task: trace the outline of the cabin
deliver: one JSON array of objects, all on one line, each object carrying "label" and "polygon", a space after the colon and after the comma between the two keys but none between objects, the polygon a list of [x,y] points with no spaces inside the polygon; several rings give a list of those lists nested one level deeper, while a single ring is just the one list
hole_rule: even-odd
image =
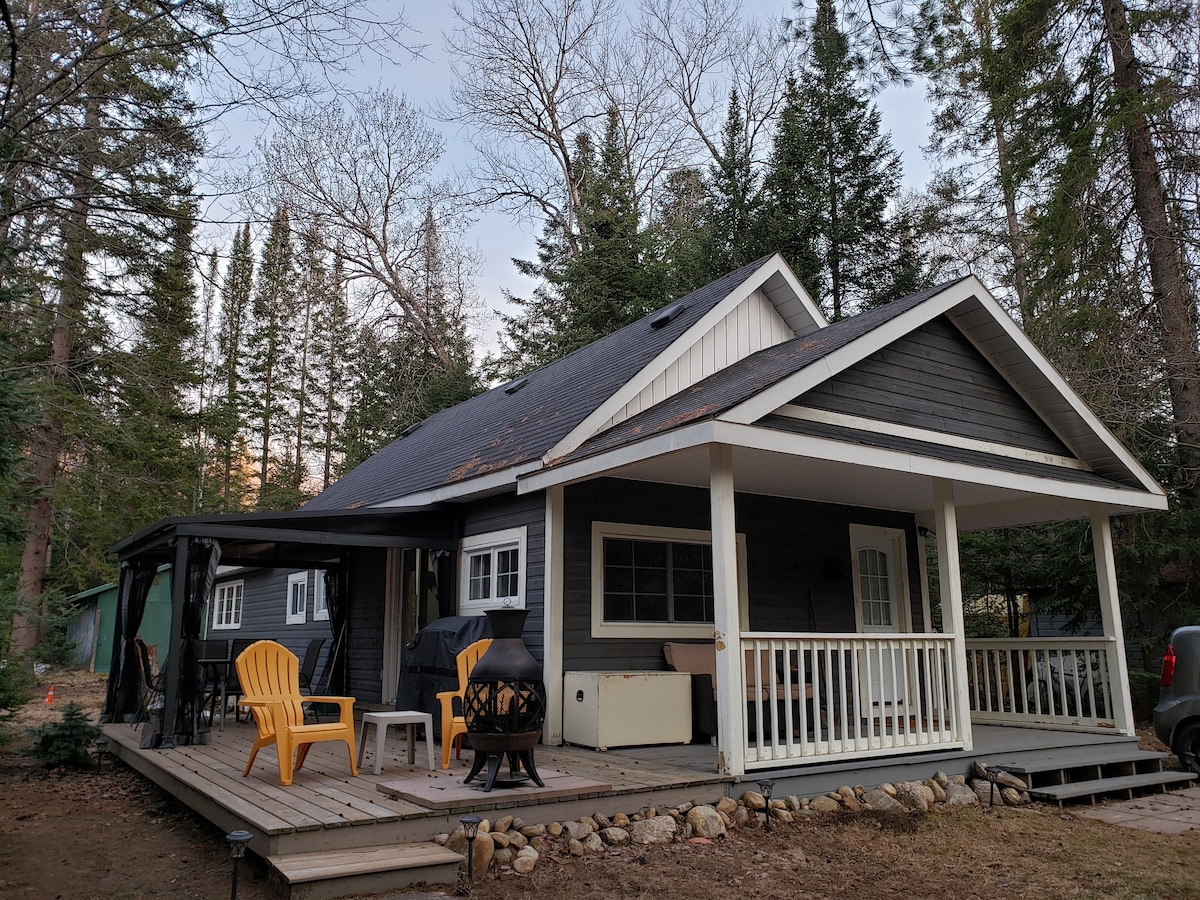
[{"label": "cabin", "polygon": [[[576,703],[592,703],[582,687],[609,673],[644,674],[647,690],[593,710],[602,720],[629,719],[630,707],[687,709],[693,739],[709,748],[716,771],[735,778],[816,763],[844,764],[935,750],[972,751],[974,728],[993,725],[1126,736],[1134,733],[1109,518],[1168,506],[1165,492],[1043,357],[976,277],[960,278],[841,321],[829,323],[779,255],[744,266],[661,310],[538,370],[428,418],[294,512],[165,519],[118,545],[127,613],[117,625],[117,640],[137,630],[137,579],[164,562],[189,575],[174,582],[175,633],[185,640],[222,604],[220,565],[320,573],[335,656],[330,685],[367,703],[394,702],[403,644],[432,619],[514,605],[528,610],[523,640],[542,665],[548,706],[542,744],[580,743]],[[1099,635],[972,641],[964,633],[957,539],[963,531],[1078,519],[1091,522]],[[165,735],[189,739],[180,675],[168,673]],[[624,743],[658,743],[662,716],[647,715]]]}]

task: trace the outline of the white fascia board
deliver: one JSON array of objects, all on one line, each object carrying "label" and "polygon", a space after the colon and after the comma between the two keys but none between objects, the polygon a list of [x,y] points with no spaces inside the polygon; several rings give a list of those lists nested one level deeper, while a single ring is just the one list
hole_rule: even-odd
[{"label": "white fascia board", "polygon": [[881,326],[873,330],[727,411],[718,418],[722,422],[750,424],[775,411],[804,393],[894,342],[901,337],[985,289],[974,275],[951,286]]},{"label": "white fascia board", "polygon": [[544,454],[542,461],[547,464],[576,450],[600,429],[655,379],[664,372],[709,331],[772,276],[779,273],[797,293],[797,298],[804,304],[819,326],[823,328],[828,324],[824,317],[790,270],[780,254],[776,253],[736,288],[593,411],[555,445]]},{"label": "white fascia board", "polygon": [[949,461],[881,448],[867,447],[826,438],[794,434],[756,426],[717,421],[711,440],[721,443],[802,457],[838,461],[854,465],[995,487],[1033,494],[1104,503],[1144,510],[1164,510],[1168,507],[1165,495],[1139,492],[1130,488],[1113,488],[1034,476]]},{"label": "white fascia board", "polygon": [[705,420],[660,434],[635,443],[621,446],[575,462],[551,467],[522,477],[518,482],[517,488],[518,494],[526,494],[547,488],[554,485],[563,485],[592,478],[628,465],[669,453],[711,443],[714,424],[712,420]]},{"label": "white fascia board", "polygon": [[372,509],[422,507],[441,502],[466,500],[479,495],[495,493],[507,487],[515,486],[521,476],[541,468],[542,464],[540,459],[530,463],[506,468],[496,472],[383,501],[372,505]]},{"label": "white fascia board", "polygon": [[[829,322],[815,302],[778,251],[768,262],[764,264],[764,269],[774,264],[778,264],[777,270],[787,283],[797,298],[805,308],[819,330],[828,326]],[[768,280],[764,278],[761,282]]]},{"label": "white fascia board", "polygon": [[[1165,490],[1111,432],[1067,382],[1053,365],[1023,332],[989,292],[980,285],[981,290],[973,296],[977,303],[988,312],[1015,345],[1038,369],[1053,389],[1061,395],[1084,422],[1135,477],[1149,493],[1166,496]],[[996,364],[995,360],[973,340],[969,328],[959,325],[960,330],[984,356]],[[1010,384],[1036,411],[1040,408],[1007,378]],[[1004,367],[997,364],[1002,373]]]}]

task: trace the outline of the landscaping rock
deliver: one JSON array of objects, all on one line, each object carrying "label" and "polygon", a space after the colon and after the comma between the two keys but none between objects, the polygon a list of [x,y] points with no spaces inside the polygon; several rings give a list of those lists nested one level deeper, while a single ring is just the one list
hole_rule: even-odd
[{"label": "landscaping rock", "polygon": [[626,828],[630,825],[630,820],[629,816],[623,813],[618,813],[613,818],[611,822],[612,826],[622,828]]},{"label": "landscaping rock", "polygon": [[896,787],[889,783],[880,785],[879,789],[890,796],[894,798],[897,796],[897,791]]},{"label": "landscaping rock", "polygon": [[686,821],[691,827],[693,835],[710,839],[720,838],[726,836],[726,827],[718,811],[710,806],[695,806],[687,812]]},{"label": "landscaping rock", "polygon": [[605,848],[604,843],[599,834],[595,832],[591,832],[582,842],[584,849],[589,852],[602,852]]},{"label": "landscaping rock", "polygon": [[676,832],[676,823],[670,816],[656,816],[631,824],[629,830],[631,842],[635,844],[649,844],[666,843],[673,840]]},{"label": "landscaping rock", "polygon": [[946,802],[946,792],[943,785],[934,779],[928,779],[925,784],[931,794],[932,802],[941,803]]},{"label": "landscaping rock", "polygon": [[499,832],[493,832],[492,836],[494,843],[497,848],[508,848],[511,842],[509,837],[507,834]]},{"label": "landscaping rock", "polygon": [[[495,847],[491,834],[480,832],[473,843],[471,856],[472,862],[472,869],[471,873],[473,878],[480,878],[486,873],[494,857]],[[458,852],[466,853],[464,836],[464,849]],[[464,857],[463,867],[465,870],[466,862]]]},{"label": "landscaping rock", "polygon": [[435,843],[444,846],[447,842],[450,836],[448,833],[441,833],[436,835],[434,839]]},{"label": "landscaping rock", "polygon": [[772,814],[772,819],[779,822],[790,823],[794,821],[794,816],[793,812],[786,810],[780,810]]},{"label": "landscaping rock", "polygon": [[580,823],[588,827],[593,832],[598,831],[599,829],[595,820],[588,816],[584,816],[579,819]]},{"label": "landscaping rock", "polygon": [[840,803],[827,796],[821,796],[812,800],[809,807],[813,811],[824,814],[830,813],[838,811],[842,808]]},{"label": "landscaping rock", "polygon": [[988,781],[981,779],[976,779],[972,781],[970,786],[976,795],[979,803],[985,806],[995,805],[993,804],[1003,805],[1002,789],[997,785],[993,790],[993,785]]},{"label": "landscaping rock", "polygon": [[598,831],[611,826],[611,820],[603,814],[595,813],[591,817],[597,826]]},{"label": "landscaping rock", "polygon": [[965,785],[951,782],[945,787],[946,803],[951,806],[978,805],[979,799],[974,791]]},{"label": "landscaping rock", "polygon": [[739,805],[736,810],[734,816],[734,820],[738,826],[744,826],[748,824],[750,816],[750,811],[744,806]]},{"label": "landscaping rock", "polygon": [[581,841],[572,838],[568,840],[568,850],[571,856],[581,857],[585,855],[585,850]]},{"label": "landscaping rock", "polygon": [[601,830],[598,834],[605,843],[611,846],[624,846],[630,844],[630,833],[624,829],[614,826],[609,826]]},{"label": "landscaping rock", "polygon": [[752,791],[747,791],[742,795],[741,800],[746,807],[752,810],[760,811],[766,808],[766,802],[762,794]]},{"label": "landscaping rock", "polygon": [[519,830],[524,827],[526,823],[519,817],[513,817],[510,828],[514,829]]},{"label": "landscaping rock", "polygon": [[512,861],[512,869],[519,874],[527,875],[533,872],[536,866],[536,860],[526,857],[518,857]]},{"label": "landscaping rock", "polygon": [[510,865],[514,857],[513,851],[506,847],[495,849],[493,857],[494,863],[499,866]]},{"label": "landscaping rock", "polygon": [[696,804],[691,801],[687,801],[676,807],[676,811],[685,816]]},{"label": "landscaping rock", "polygon": [[733,814],[738,807],[737,801],[730,797],[721,797],[716,803],[715,808],[720,812],[728,814]]},{"label": "landscaping rock", "polygon": [[528,839],[520,832],[513,829],[506,833],[509,838],[509,844],[514,850],[518,851],[528,845]]},{"label": "landscaping rock", "polygon": [[532,825],[526,826],[520,830],[521,834],[528,838],[544,835],[547,833],[547,827],[543,824]]},{"label": "landscaping rock", "polygon": [[547,833],[552,837],[560,837],[563,833],[564,828],[562,824],[558,822],[552,822],[547,827]]},{"label": "landscaping rock", "polygon": [[517,853],[517,858],[528,858],[537,861],[540,855],[533,847],[527,846]]},{"label": "landscaping rock", "polygon": [[582,841],[590,834],[593,833],[591,828],[581,822],[567,822],[563,824],[565,832],[571,839]]},{"label": "landscaping rock", "polygon": [[855,812],[860,812],[863,808],[863,802],[856,796],[852,794],[851,796],[843,797],[842,804],[848,811]]},{"label": "landscaping rock", "polygon": [[892,796],[880,789],[865,791],[863,801],[876,811],[888,813],[896,813],[904,811],[905,807]]},{"label": "landscaping rock", "polygon": [[947,774],[943,771],[937,771],[933,777],[933,780],[939,784],[944,789],[950,784],[950,780]]},{"label": "landscaping rock", "polygon": [[899,782],[895,787],[896,791],[896,798],[901,804],[910,809],[922,812],[928,812],[929,804],[925,786],[919,782],[907,782]]},{"label": "landscaping rock", "polygon": [[492,831],[507,832],[513,825],[514,817],[511,815],[505,815],[498,818]]},{"label": "landscaping rock", "polygon": [[1007,786],[1000,789],[1005,803],[1010,806],[1021,806],[1029,803],[1028,794],[1024,794],[1024,799],[1022,799],[1023,792],[1021,792]]}]

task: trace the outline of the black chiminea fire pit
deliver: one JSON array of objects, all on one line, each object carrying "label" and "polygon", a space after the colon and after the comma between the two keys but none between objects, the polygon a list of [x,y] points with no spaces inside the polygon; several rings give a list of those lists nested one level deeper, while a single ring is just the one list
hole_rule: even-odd
[{"label": "black chiminea fire pit", "polygon": [[[528,610],[507,608],[486,611],[493,636],[492,645],[473,667],[464,695],[464,716],[468,737],[476,755],[465,783],[470,784],[486,763],[489,767],[483,791],[490,791],[496,783],[498,771],[504,756],[509,758],[510,777],[503,784],[530,779],[540,787],[544,787],[534,764],[533,749],[540,738],[546,710],[545,693],[540,665],[529,652],[520,637]],[[523,766],[527,775],[518,771]]]}]

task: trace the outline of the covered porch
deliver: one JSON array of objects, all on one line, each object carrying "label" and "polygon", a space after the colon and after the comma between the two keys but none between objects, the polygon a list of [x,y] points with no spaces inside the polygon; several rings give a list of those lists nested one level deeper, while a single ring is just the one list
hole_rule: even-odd
[{"label": "covered porch", "polygon": [[[604,621],[606,549],[596,537],[623,533],[604,519],[615,513],[585,487],[594,481],[636,483],[649,502],[620,512],[635,534],[653,534],[651,523],[691,529],[691,539],[712,546],[712,625],[679,629],[680,640],[713,642],[717,767],[731,776],[820,764],[853,764],[932,751],[980,755],[978,730],[995,726],[1028,730],[1029,740],[1052,746],[1051,733],[1130,738],[1134,731],[1109,516],[1164,506],[1163,496],[1097,476],[1075,464],[1034,462],[1027,453],[997,447],[999,458],[908,441],[902,447],[847,443],[845,434],[816,436],[717,420],[697,424],[607,451],[573,456],[521,480],[519,491],[545,490],[547,497],[546,681],[549,698],[546,742],[562,742],[562,674],[605,654],[608,637],[626,634],[625,655],[641,663],[644,650],[635,622],[623,632]],[[1091,522],[1098,612],[1105,634],[1096,639],[975,641],[965,635],[959,552],[959,531],[1081,519]],[[572,571],[583,565],[577,533],[589,516],[592,531],[590,596],[583,597]],[[658,489],[692,491],[683,520],[653,508]],[[808,552],[822,526],[838,535],[844,559]],[[936,601],[931,603],[931,579],[925,568],[927,539],[936,543]],[[576,625],[581,606],[593,610],[589,634]],[[851,626],[815,630],[819,616]],[[642,633],[672,640],[669,625]],[[940,630],[936,630],[931,608],[940,608]],[[811,627],[779,627],[788,621]]]}]

